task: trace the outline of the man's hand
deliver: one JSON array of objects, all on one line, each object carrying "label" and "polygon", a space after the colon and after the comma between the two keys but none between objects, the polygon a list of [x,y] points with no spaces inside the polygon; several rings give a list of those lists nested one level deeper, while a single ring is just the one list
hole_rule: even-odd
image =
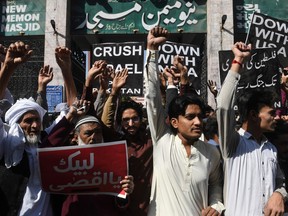
[{"label": "man's hand", "polygon": [[[14,43],[11,43],[6,53],[5,59],[4,61],[4,65],[8,65],[7,66],[15,69],[18,65],[23,63],[27,61],[31,56],[33,51],[29,48],[29,46],[25,44],[21,41],[18,41]],[[5,48],[2,49],[2,50],[4,49],[5,52]]]},{"label": "man's hand", "polygon": [[65,71],[70,70],[71,64],[71,50],[66,47],[62,47],[58,46],[60,47],[56,47],[55,52],[55,56],[57,64],[58,64],[62,71],[67,72]]},{"label": "man's hand", "polygon": [[185,66],[184,65],[184,58],[182,56],[176,55],[175,57],[174,55],[173,62],[173,66],[175,66],[179,71],[183,70]]},{"label": "man's hand", "polygon": [[244,59],[249,56],[250,56],[251,46],[251,44],[247,45],[242,42],[237,42],[233,45],[232,50],[234,54],[234,59],[231,66],[230,70],[235,72],[237,73],[241,72],[241,67],[242,69]]},{"label": "man's hand", "polygon": [[133,192],[134,188],[134,180],[133,176],[129,175],[127,176],[125,176],[123,180],[120,181],[121,186],[124,191],[128,194],[131,194]]},{"label": "man's hand", "polygon": [[70,122],[71,122],[81,116],[85,115],[88,111],[90,107],[91,103],[90,101],[84,100],[80,100],[76,99],[73,104],[72,106],[71,104],[69,111],[66,115],[66,119]]},{"label": "man's hand", "polygon": [[221,214],[216,210],[210,206],[208,206],[208,207],[202,210],[201,215],[202,216],[220,216]]},{"label": "man's hand", "polygon": [[107,62],[104,60],[98,60],[100,61],[95,61],[94,63],[88,72],[87,78],[85,84],[87,87],[92,85],[92,84],[98,75],[103,74],[101,75],[106,76],[107,68]]},{"label": "man's hand", "polygon": [[214,96],[216,99],[218,92],[216,82],[212,80],[208,80],[207,83],[208,86],[210,91]]},{"label": "man's hand", "polygon": [[168,32],[165,28],[159,27],[155,27],[150,30],[148,35],[147,38],[147,49],[152,50],[158,50],[158,47],[162,44],[166,42],[168,36]]},{"label": "man's hand", "polygon": [[177,71],[181,72],[180,73],[180,83],[183,85],[185,85],[189,83],[188,74],[188,70],[186,66],[184,66],[184,58],[178,55],[176,55],[175,57],[174,55],[173,62],[173,66],[176,67]]},{"label": "man's hand", "polygon": [[103,92],[107,90],[108,88],[110,77],[113,81],[115,74],[115,72],[113,68],[109,66],[108,67],[107,65],[106,70],[103,74],[101,74],[96,77],[99,77],[99,81],[100,87],[99,92]]},{"label": "man's hand", "polygon": [[38,87],[41,86],[46,87],[49,82],[53,79],[53,68],[48,65],[44,65],[44,67],[40,69],[38,77]]},{"label": "man's hand", "polygon": [[232,50],[233,52],[236,60],[242,63],[243,59],[249,56],[250,56],[251,46],[251,44],[247,45],[245,43],[241,42],[237,42],[233,45]]},{"label": "man's hand", "polygon": [[283,197],[280,193],[276,192],[274,192],[269,199],[266,205],[265,206],[264,211],[264,215],[267,216],[282,216],[284,213],[284,202]]},{"label": "man's hand", "polygon": [[124,69],[116,73],[112,83],[112,90],[111,94],[113,95],[114,94],[118,94],[120,90],[126,83],[126,82],[128,75],[128,70],[129,69],[125,68]]},{"label": "man's hand", "polygon": [[179,84],[180,74],[176,67],[173,68],[165,67],[163,71],[165,78],[167,79],[168,85],[175,85],[175,86]]}]

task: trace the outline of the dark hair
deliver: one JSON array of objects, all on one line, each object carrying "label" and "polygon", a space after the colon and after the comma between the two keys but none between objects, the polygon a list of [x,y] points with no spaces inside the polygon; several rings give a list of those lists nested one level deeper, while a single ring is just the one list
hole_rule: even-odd
[{"label": "dark hair", "polygon": [[207,140],[211,139],[215,136],[213,135],[218,135],[218,129],[217,118],[214,116],[209,116],[205,122],[204,123],[203,131],[204,135]]},{"label": "dark hair", "polygon": [[246,122],[250,111],[254,110],[257,112],[259,112],[261,108],[265,107],[263,106],[273,107],[278,97],[276,93],[276,92],[269,90],[260,90],[257,89],[253,90],[249,90],[245,91],[242,95],[241,94],[237,100],[237,103],[238,111],[240,118],[240,123]]},{"label": "dark hair", "polygon": [[122,115],[124,111],[128,109],[132,109],[135,110],[140,118],[140,121],[142,121],[143,115],[142,105],[141,104],[136,102],[132,100],[128,100],[130,101],[125,101],[121,102],[119,106],[117,111],[116,120],[117,124],[119,124],[120,126],[122,119]]},{"label": "dark hair", "polygon": [[179,114],[180,115],[184,116],[185,114],[186,109],[188,105],[193,104],[197,105],[200,107],[202,114],[203,115],[204,115],[205,107],[205,105],[203,101],[200,97],[193,95],[183,94],[185,95],[178,96],[173,99],[169,105],[168,112],[169,118],[178,118]]}]

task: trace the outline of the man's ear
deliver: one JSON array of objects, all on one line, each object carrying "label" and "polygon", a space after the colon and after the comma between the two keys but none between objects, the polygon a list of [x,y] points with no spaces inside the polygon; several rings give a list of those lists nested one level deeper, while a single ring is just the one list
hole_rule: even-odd
[{"label": "man's ear", "polygon": [[78,141],[79,139],[78,138],[79,134],[77,133],[75,133],[74,139],[76,139],[77,144],[79,144]]},{"label": "man's ear", "polygon": [[254,110],[250,110],[249,113],[250,118],[255,121],[257,121],[259,118],[259,113]]},{"label": "man's ear", "polygon": [[170,120],[170,124],[171,124],[173,128],[177,129],[178,127],[178,119],[176,118],[171,118]]}]

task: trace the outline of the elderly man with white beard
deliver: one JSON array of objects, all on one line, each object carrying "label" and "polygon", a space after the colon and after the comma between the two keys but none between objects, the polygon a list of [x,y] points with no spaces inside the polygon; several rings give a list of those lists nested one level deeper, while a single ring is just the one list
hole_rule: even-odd
[{"label": "elderly man with white beard", "polygon": [[[1,188],[6,194],[4,202],[9,206],[8,211],[14,214],[23,215],[52,215],[52,211],[50,205],[50,196],[41,189],[39,169],[38,168],[38,164],[37,149],[39,144],[41,131],[41,125],[43,117],[46,112],[44,109],[31,99],[20,99],[5,113],[5,122],[8,123],[8,130],[5,130],[2,120],[0,123],[0,133],[3,140],[0,145],[0,151],[7,169],[8,174],[1,176]],[[15,174],[19,181],[15,181]],[[16,201],[14,196],[17,196]],[[14,174],[9,173],[10,171]]]},{"label": "elderly man with white beard", "polygon": [[[80,100],[75,102],[74,105],[70,107],[69,112],[56,124],[47,137],[43,140],[42,145],[46,147],[53,147],[71,145],[69,138],[71,131],[75,129],[75,133],[77,136],[77,145],[84,145],[97,144],[111,141],[113,135],[97,117],[85,114],[89,110],[91,101]],[[69,194],[63,203],[61,215],[64,216],[79,216],[100,215],[119,216],[121,212],[125,212],[125,210],[129,204],[129,198],[123,199],[110,195],[89,195]],[[133,176],[127,174],[120,182],[122,188],[128,195],[133,192],[134,188]],[[112,151],[110,155],[114,155]],[[110,164],[110,161],[106,162]]]},{"label": "elderly man with white beard", "polygon": [[[48,215],[52,215],[49,199],[49,195],[41,190],[39,174],[38,168],[37,149],[39,143],[42,120],[46,111],[34,101],[27,99],[20,99],[5,113],[5,118],[6,126],[0,119],[0,200],[1,206],[0,211],[0,215]],[[9,45],[8,49],[0,45],[1,56],[4,60],[1,65],[0,76],[0,100],[4,99],[9,80],[15,71],[17,67],[25,62],[30,58],[32,51],[27,44],[18,41]]]}]

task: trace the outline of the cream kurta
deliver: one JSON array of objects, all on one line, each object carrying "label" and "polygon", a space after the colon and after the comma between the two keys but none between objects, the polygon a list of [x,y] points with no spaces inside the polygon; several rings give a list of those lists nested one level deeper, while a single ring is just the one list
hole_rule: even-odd
[{"label": "cream kurta", "polygon": [[188,157],[186,151],[179,138],[172,133],[169,126],[165,124],[165,113],[161,103],[160,85],[158,80],[157,59],[155,56],[158,52],[147,50],[147,62],[145,74],[146,97],[148,118],[151,135],[154,147],[153,154],[154,165],[151,198],[151,202],[149,208],[149,216],[171,216],[192,216],[201,215],[201,210],[209,206],[211,206],[219,211],[223,210],[222,199],[222,191],[221,182],[222,178],[220,168],[220,156],[216,148],[208,144],[198,140],[191,148],[191,156]]}]

